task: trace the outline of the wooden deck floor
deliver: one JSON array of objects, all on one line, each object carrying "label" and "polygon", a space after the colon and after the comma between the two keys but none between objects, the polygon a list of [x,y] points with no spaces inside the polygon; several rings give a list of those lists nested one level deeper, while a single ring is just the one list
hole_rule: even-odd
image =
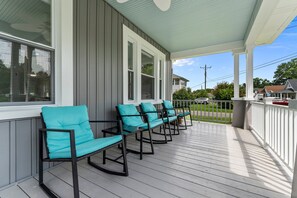
[{"label": "wooden deck floor", "polygon": [[[174,136],[174,141],[164,145],[155,145],[155,155],[145,155],[143,160],[139,160],[138,155],[128,153],[129,169],[129,177],[114,176],[103,173],[89,166],[85,160],[79,163],[79,181],[81,197],[101,197],[105,198],[112,197],[133,197],[137,198],[146,197],[184,197],[188,198],[209,197],[250,197],[254,198],[261,197],[272,197],[277,198],[286,197],[290,197],[291,182],[288,176],[285,175],[281,168],[271,157],[265,150],[260,147],[258,143],[249,131],[240,130],[227,125],[201,123],[195,122],[193,126],[186,131],[182,131],[180,136]],[[61,197],[72,197],[72,188],[71,169],[70,164],[65,163],[51,169],[45,173],[45,183]],[[19,198],[26,197],[36,197],[41,198],[46,196],[38,186],[38,182],[36,178],[30,178],[11,187],[0,191],[0,197],[15,197]],[[131,139],[128,146],[137,147],[137,142]],[[118,151],[115,149],[107,153],[111,155],[116,155]],[[96,158],[100,161],[100,155]],[[117,168],[115,164],[111,166]]]}]

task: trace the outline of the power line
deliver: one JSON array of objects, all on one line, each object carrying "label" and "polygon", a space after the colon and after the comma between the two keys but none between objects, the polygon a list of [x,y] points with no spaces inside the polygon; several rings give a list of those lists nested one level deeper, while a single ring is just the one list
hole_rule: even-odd
[{"label": "power line", "polygon": [[[256,66],[253,70],[256,70],[264,68],[275,64],[281,62],[285,60],[296,58],[297,58],[297,52],[290,54],[276,59]],[[230,78],[234,76],[233,74],[229,74],[229,75],[222,76],[217,78],[208,80],[208,82],[212,82],[226,79]],[[238,73],[241,75],[247,72],[245,71],[247,70],[242,70]],[[201,83],[191,87],[192,88],[202,85],[204,82]]]}]

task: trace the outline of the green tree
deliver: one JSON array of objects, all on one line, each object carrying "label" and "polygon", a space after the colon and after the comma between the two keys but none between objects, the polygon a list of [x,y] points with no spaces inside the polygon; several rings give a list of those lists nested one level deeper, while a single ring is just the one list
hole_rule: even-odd
[{"label": "green tree", "polygon": [[208,91],[206,90],[196,90],[192,92],[194,98],[197,98],[208,97]]},{"label": "green tree", "polygon": [[176,100],[190,100],[194,99],[190,88],[183,88],[173,93],[173,99]]},{"label": "green tree", "polygon": [[233,88],[233,84],[229,84],[228,82],[221,82],[220,84],[219,82],[215,88],[214,87],[213,94],[216,100],[231,100],[232,96],[233,98],[234,93]]},{"label": "green tree", "polygon": [[285,84],[286,80],[289,79],[297,79],[297,58],[296,58],[286,63],[283,63],[279,65],[274,73],[274,79],[273,84],[279,85],[280,84]]},{"label": "green tree", "polygon": [[253,83],[255,88],[262,88],[264,87],[272,84],[268,79],[264,79],[256,77],[256,78],[253,79]]}]

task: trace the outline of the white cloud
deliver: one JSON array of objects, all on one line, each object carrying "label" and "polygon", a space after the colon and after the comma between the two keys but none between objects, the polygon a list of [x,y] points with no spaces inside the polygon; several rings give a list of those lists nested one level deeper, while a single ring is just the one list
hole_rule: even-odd
[{"label": "white cloud", "polygon": [[193,65],[195,62],[193,59],[182,59],[180,60],[176,60],[173,64],[174,67],[178,67],[189,66]]}]

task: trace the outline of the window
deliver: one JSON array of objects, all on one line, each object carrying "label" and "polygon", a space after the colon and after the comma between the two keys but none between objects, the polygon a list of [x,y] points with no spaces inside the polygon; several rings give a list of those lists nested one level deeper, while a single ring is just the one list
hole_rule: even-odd
[{"label": "window", "polygon": [[17,0],[10,0],[8,1],[0,2],[0,6],[5,6],[5,12],[0,12],[0,105],[25,104],[46,104],[54,102],[54,86],[54,74],[53,70],[54,66],[54,51],[51,40],[52,34],[51,11],[51,0],[34,0],[30,3],[21,3]]},{"label": "window", "polygon": [[128,100],[134,100],[134,75],[134,63],[135,65],[134,56],[134,47],[132,42],[128,42]]},{"label": "window", "polygon": [[124,92],[123,96],[124,98],[124,103],[139,103],[142,101],[160,102],[160,100],[164,99],[165,81],[165,77],[164,68],[166,67],[165,62],[165,55],[153,46],[131,30],[125,26],[123,26],[123,48],[124,54],[123,58],[124,68],[123,84]]},{"label": "window", "polygon": [[163,92],[162,94],[163,90],[163,69],[162,60],[160,60],[159,63],[159,73],[158,71],[159,79],[159,99],[163,99]]},{"label": "window", "polygon": [[17,102],[33,102],[52,101],[52,57],[52,52],[47,50],[42,49],[2,39],[0,39],[0,104],[3,104]]},{"label": "window", "polygon": [[154,71],[154,57],[150,54],[143,50],[142,49],[141,56],[141,99],[143,100],[150,99],[154,99],[154,88],[155,84]]},{"label": "window", "polygon": [[33,0],[27,3],[23,3],[25,1],[13,0],[5,1],[0,1],[0,7],[4,8],[0,14],[0,32],[31,41],[49,46],[52,44],[51,39],[51,0]]}]

